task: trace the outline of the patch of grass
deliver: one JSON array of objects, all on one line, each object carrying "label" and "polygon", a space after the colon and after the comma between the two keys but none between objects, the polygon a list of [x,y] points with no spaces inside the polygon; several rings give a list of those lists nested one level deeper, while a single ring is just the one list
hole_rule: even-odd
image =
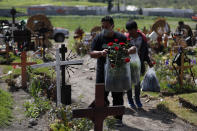
[{"label": "patch of grass", "polygon": [[12,117],[12,113],[11,108],[12,108],[13,100],[11,96],[8,92],[6,92],[1,89],[0,90],[0,127],[4,127],[10,124],[10,121]]},{"label": "patch of grass", "polygon": [[145,95],[147,95],[158,98],[160,94],[159,92],[153,92],[145,91],[147,92],[142,91],[142,96]]},{"label": "patch of grass", "polygon": [[197,98],[197,93],[193,93],[189,94],[182,94],[178,96],[184,99],[194,105],[197,106],[197,100],[196,102]]},{"label": "patch of grass", "polygon": [[94,6],[104,6],[108,5],[104,3],[95,2],[81,1],[83,0],[78,1],[72,0],[61,1],[63,0],[59,1],[61,0],[2,0],[0,3],[0,7],[13,7],[11,6],[18,7],[24,7],[34,5],[38,5],[45,4],[49,5],[64,6],[74,6],[79,5]]},{"label": "patch of grass", "polygon": [[163,109],[163,111],[167,111],[167,112],[169,111],[174,113],[172,114],[174,114],[180,118],[185,120],[189,122],[190,123],[197,125],[197,112],[194,111],[190,109],[185,108],[180,104],[177,95],[176,97],[170,98],[171,97],[166,97],[163,102],[161,102],[158,106],[157,105],[158,109]]}]

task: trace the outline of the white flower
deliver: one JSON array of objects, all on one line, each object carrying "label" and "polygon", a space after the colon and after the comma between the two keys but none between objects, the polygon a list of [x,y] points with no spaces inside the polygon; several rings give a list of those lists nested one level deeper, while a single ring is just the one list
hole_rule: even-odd
[{"label": "white flower", "polygon": [[12,71],[8,71],[8,75],[12,73]]}]

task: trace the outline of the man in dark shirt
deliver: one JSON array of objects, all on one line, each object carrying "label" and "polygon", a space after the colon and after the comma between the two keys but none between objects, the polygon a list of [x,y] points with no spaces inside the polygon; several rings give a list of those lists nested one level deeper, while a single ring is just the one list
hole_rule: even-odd
[{"label": "man in dark shirt", "polygon": [[[113,29],[114,27],[114,23],[113,18],[109,16],[105,16],[105,17],[101,19],[101,25],[102,29],[101,33],[97,35],[94,39],[92,43],[90,55],[93,58],[97,58],[97,62],[96,79],[96,83],[104,83],[105,78],[104,77],[104,65],[106,61],[106,57],[107,53],[108,50],[103,48],[103,44],[107,44],[110,42],[114,42],[114,39],[117,39],[121,42],[126,42],[127,39],[124,35],[114,31]],[[123,92],[112,92],[113,101],[113,105],[123,105],[124,101],[123,100]],[[116,126],[122,126],[122,116],[115,116],[116,119],[118,119]],[[109,92],[106,92],[105,90],[105,98],[104,98],[106,105],[109,105],[108,96]],[[128,52],[128,54],[135,53],[136,49],[134,46],[127,50]]]}]

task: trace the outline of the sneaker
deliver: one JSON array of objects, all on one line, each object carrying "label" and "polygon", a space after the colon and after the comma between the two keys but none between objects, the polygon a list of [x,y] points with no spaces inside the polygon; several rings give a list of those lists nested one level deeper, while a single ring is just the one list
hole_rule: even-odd
[{"label": "sneaker", "polygon": [[133,109],[136,109],[136,105],[133,103],[128,103],[128,106]]},{"label": "sneaker", "polygon": [[114,125],[114,126],[119,127],[123,127],[123,125],[122,120],[117,120],[115,124]]},{"label": "sneaker", "polygon": [[136,105],[139,107],[137,108],[142,108],[142,104],[140,100],[138,100],[140,99],[136,100]]}]

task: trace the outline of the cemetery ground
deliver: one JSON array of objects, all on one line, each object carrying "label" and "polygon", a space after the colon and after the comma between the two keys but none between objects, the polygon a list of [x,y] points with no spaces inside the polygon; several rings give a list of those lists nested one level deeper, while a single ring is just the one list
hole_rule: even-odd
[{"label": "cemetery ground", "polygon": [[[27,131],[42,130],[49,130],[49,127],[56,129],[61,128],[68,131],[69,129],[86,131],[87,130],[92,129],[92,123],[84,119],[71,119],[71,110],[80,107],[86,107],[94,100],[95,82],[95,78],[96,60],[91,58],[87,55],[84,56],[78,56],[77,59],[84,59],[84,65],[77,67],[79,69],[74,69],[74,73],[70,72],[71,77],[70,78],[68,84],[71,84],[72,92],[72,101],[73,105],[62,108],[56,108],[55,106],[56,92],[55,91],[56,77],[54,68],[46,68],[34,69],[28,68],[28,73],[30,74],[27,79],[28,81],[28,90],[24,90],[20,88],[17,88],[21,86],[20,67],[16,67],[4,64],[0,66],[0,76],[2,76],[0,84],[1,89],[0,93],[0,106],[5,110],[0,110],[0,130],[11,131],[16,130],[20,131],[23,130]],[[176,79],[176,74],[169,70],[167,70],[167,65],[162,63],[168,58],[170,58],[168,50],[166,48],[166,54],[154,54],[154,58],[156,62],[155,69],[161,85],[161,93],[144,92],[141,94],[141,98],[143,105],[143,109],[131,110],[127,104],[127,97],[125,94],[124,97],[126,111],[123,117],[123,122],[125,126],[121,128],[114,127],[114,120],[109,116],[104,123],[104,130],[111,130],[130,131],[135,130],[151,130],[155,131],[162,130],[176,130],[180,131],[189,130],[197,130],[197,114],[196,110],[197,106],[196,100],[197,92],[196,86],[191,84],[192,82],[187,79],[192,77],[186,76],[184,88],[181,88],[172,82]],[[87,33],[94,25],[100,25],[100,20],[102,16],[87,16],[83,17],[77,16],[67,16],[65,17],[49,17],[55,27],[61,25],[61,26],[67,28],[72,32],[80,25]],[[114,17],[116,26],[115,28],[124,28],[125,23],[129,19],[127,15],[124,16],[118,15]],[[167,18],[167,19],[174,29],[180,19],[191,24],[194,30],[195,23],[187,19],[177,18]],[[156,17],[151,17],[136,20],[140,24],[139,28],[142,29],[145,24],[148,28]],[[28,53],[28,61],[43,63],[43,61],[33,56],[32,53]],[[20,57],[10,53],[10,60],[13,62],[20,62]],[[73,32],[71,35],[67,46],[71,49],[74,42],[72,38]],[[54,61],[53,52],[46,55],[48,61]],[[192,70],[197,77],[197,67],[195,65]],[[3,64],[6,59],[1,56],[0,55],[0,60]],[[61,46],[56,43],[53,44],[57,47]],[[111,95],[109,96],[111,105],[112,105]],[[6,101],[12,98],[14,102]],[[191,56],[192,59],[196,59],[195,56]],[[26,17],[21,17],[17,19],[28,18]],[[5,116],[3,112],[8,112]],[[13,73],[8,74],[9,70]],[[121,20],[118,19],[122,16]]]},{"label": "cemetery ground", "polygon": [[[30,85],[28,91],[16,87],[12,87],[12,82],[8,81],[10,77],[14,80],[16,85],[20,86],[21,77],[19,77],[20,71],[20,67],[14,68],[12,66],[4,65],[0,65],[0,76],[7,74],[11,69],[13,73],[3,77],[0,84],[2,92],[0,96],[1,101],[0,108],[2,103],[6,103],[0,112],[1,117],[0,122],[1,127],[0,130],[7,131],[17,130],[20,131],[22,130],[27,131],[41,130],[42,131],[49,130],[49,126],[56,126],[60,128],[67,126],[73,129],[80,129],[84,131],[92,129],[92,123],[86,119],[74,120],[70,120],[71,109],[82,107],[86,108],[91,103],[94,98],[95,84],[95,78],[96,60],[91,58],[87,55],[83,56],[78,56],[77,59],[83,59],[85,63],[73,72],[75,73],[70,73],[71,76],[68,83],[71,84],[72,92],[72,100],[73,106],[67,106],[65,114],[63,113],[64,109],[60,108],[60,109],[55,108],[54,96],[49,97],[50,101],[41,97],[47,96],[43,86],[49,88],[51,83],[54,87],[55,83],[55,74],[53,68],[45,68],[32,70],[28,70],[34,76],[30,76]],[[189,85],[186,86],[192,90],[182,90],[182,92],[176,93],[176,92],[181,90],[175,87],[171,89],[167,87],[168,82],[160,80],[163,76],[168,74],[161,74],[165,68],[158,68],[159,64],[154,67],[160,74],[157,74],[161,83],[161,91],[169,92],[166,97],[165,93],[142,92],[141,98],[143,105],[143,109],[132,110],[128,107],[127,96],[124,94],[124,106],[127,108],[123,118],[124,127],[118,128],[113,126],[114,120],[109,116],[104,123],[104,130],[127,131],[154,130],[152,131],[165,130],[176,130],[180,131],[191,130],[197,130],[197,114],[196,110],[197,104],[195,100],[197,95],[196,90]],[[12,62],[20,62],[20,57],[11,55]],[[33,61],[38,63],[42,63],[42,60],[38,59],[34,59],[29,57],[27,61]],[[48,59],[54,60],[51,53]],[[56,117],[57,114],[61,114],[60,116],[61,120]],[[110,102],[112,106],[112,103],[111,95],[109,95]],[[193,93],[182,93],[187,92],[195,92]],[[6,80],[10,86],[5,83]],[[38,89],[42,87],[42,91]],[[58,47],[57,42],[55,47]],[[39,88],[35,88],[37,85]],[[8,97],[6,98],[1,98],[2,97]],[[162,57],[158,55],[157,57]]]}]

